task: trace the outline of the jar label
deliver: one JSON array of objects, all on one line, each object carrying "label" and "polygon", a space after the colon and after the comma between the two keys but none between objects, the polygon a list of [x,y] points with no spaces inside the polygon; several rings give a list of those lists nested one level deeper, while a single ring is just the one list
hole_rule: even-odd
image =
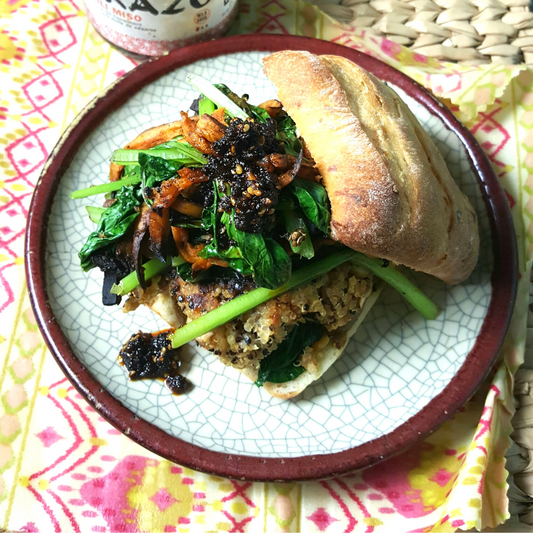
[{"label": "jar label", "polygon": [[158,55],[175,48],[220,36],[227,30],[236,12],[238,0],[85,0],[87,16],[98,32],[114,44],[130,51],[145,55]]}]

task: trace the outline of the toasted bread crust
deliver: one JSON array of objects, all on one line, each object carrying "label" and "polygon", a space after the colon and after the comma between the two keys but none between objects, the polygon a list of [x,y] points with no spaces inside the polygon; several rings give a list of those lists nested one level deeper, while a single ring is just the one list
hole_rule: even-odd
[{"label": "toasted bread crust", "polygon": [[332,236],[351,248],[372,256],[383,258],[435,276],[449,283],[459,283],[469,276],[477,262],[479,247],[479,237],[475,212],[452,178],[440,153],[403,101],[386,85],[347,59],[335,56],[315,56],[307,52],[286,51],[273,54],[264,59],[265,73],[278,89],[278,97],[295,122],[310,151],[323,178],[332,207]]}]

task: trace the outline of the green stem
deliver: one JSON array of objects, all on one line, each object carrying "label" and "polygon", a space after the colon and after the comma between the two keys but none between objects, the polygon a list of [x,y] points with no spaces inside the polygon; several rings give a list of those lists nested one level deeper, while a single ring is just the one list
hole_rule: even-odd
[{"label": "green stem", "polygon": [[[155,258],[151,259],[143,265],[144,270],[145,280],[148,280],[162,273],[171,266],[178,266],[186,262],[181,256],[174,257],[168,262],[163,262]],[[113,285],[110,291],[111,293],[123,296],[131,292],[137,288],[139,284],[136,272],[134,271],[125,277],[117,284]]]},{"label": "green stem", "polygon": [[345,249],[328,257],[312,263],[295,272],[287,283],[277,289],[271,290],[263,288],[255,289],[234,299],[215,309],[175,331],[172,337],[173,348],[177,348],[202,335],[228,322],[263,303],[316,278],[328,272],[343,263],[354,258],[357,253],[350,249]]},{"label": "green stem", "polygon": [[216,106],[225,108],[226,113],[232,117],[236,117],[245,120],[250,117],[245,112],[224,94],[206,79],[196,75],[189,75],[187,81],[204,96],[212,101]]},{"label": "green stem", "polygon": [[131,177],[125,178],[112,182],[105,183],[100,185],[92,186],[88,188],[75,191],[70,194],[70,199],[79,199],[89,197],[94,195],[107,193],[115,191],[125,186],[132,185],[142,182],[139,176],[131,176]]},{"label": "green stem", "polygon": [[384,260],[370,257],[358,252],[354,252],[355,256],[352,261],[358,264],[373,272],[376,276],[382,279],[394,288],[428,320],[434,320],[438,314],[438,307],[414,285],[402,274],[391,266],[388,262],[384,262]]},{"label": "green stem", "polygon": [[206,164],[206,159],[191,152],[170,148],[166,149],[157,149],[143,150],[123,149],[115,150],[111,159],[112,162],[120,165],[137,164],[139,154],[143,153],[154,157],[158,157],[166,160],[177,161],[186,166],[192,165],[197,163]]},{"label": "green stem", "polygon": [[368,257],[350,249],[345,249],[330,256],[310,264],[293,273],[292,277],[285,285],[273,290],[262,288],[255,289],[232,300],[197,319],[176,330],[172,337],[173,348],[177,348],[198,337],[228,322],[261,304],[320,276],[328,272],[343,263],[350,260],[363,266],[388,283],[397,290],[428,320],[435,319],[438,313],[438,308],[416,287],[399,272],[388,266],[384,266],[383,260]]}]

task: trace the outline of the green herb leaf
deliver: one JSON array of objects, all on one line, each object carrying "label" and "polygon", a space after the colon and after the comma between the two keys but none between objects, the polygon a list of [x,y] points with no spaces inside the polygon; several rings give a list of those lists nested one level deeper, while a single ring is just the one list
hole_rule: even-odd
[{"label": "green herb leaf", "polygon": [[90,219],[93,223],[98,223],[103,213],[104,211],[105,213],[106,208],[91,206],[86,206],[86,209]]},{"label": "green herb leaf", "polygon": [[[254,279],[258,286],[273,289],[281,286],[290,279],[292,265],[290,259],[285,251],[277,242],[270,238],[264,238],[261,234],[244,232],[236,228],[234,222],[234,216],[224,212],[218,221],[218,199],[221,193],[215,181],[214,186],[214,201],[212,206],[204,209],[202,217],[205,229],[209,228],[215,238],[198,254],[203,258],[215,257],[220,258],[228,262],[230,267],[244,275],[253,274]],[[217,237],[219,223],[225,226],[228,237],[237,243],[224,250],[220,250]]]},{"label": "green herb leaf", "polygon": [[[274,289],[283,285],[291,278],[292,264],[290,258],[281,245],[273,239],[265,236],[264,240],[268,252],[268,256],[265,255],[265,260],[261,263],[260,268],[253,266],[255,279],[258,286]],[[255,273],[259,270],[259,276]]]},{"label": "green herb leaf", "polygon": [[298,202],[306,217],[321,231],[325,234],[329,235],[330,231],[330,209],[329,200],[325,189],[321,184],[300,178],[295,178],[289,186],[292,191],[298,200]]},{"label": "green herb leaf", "polygon": [[199,101],[199,115],[201,116],[204,114],[209,114],[209,115],[215,111],[216,107],[214,103],[210,99],[203,96],[202,96]]},{"label": "green herb leaf", "polygon": [[142,188],[147,187],[152,188],[164,181],[177,177],[177,172],[182,166],[179,162],[173,161],[150,155],[143,153],[139,153],[139,163],[141,171]]},{"label": "green herb leaf", "polygon": [[[313,258],[315,254],[314,249],[309,232],[302,213],[300,209],[295,209],[292,203],[292,209],[290,208],[280,210],[286,230],[289,236],[289,243],[293,251],[303,257],[309,259]],[[301,243],[297,246],[292,238],[294,233],[301,236]]]},{"label": "green herb leaf", "polygon": [[285,339],[278,347],[260,362],[260,367],[257,381],[254,383],[259,387],[263,386],[265,382],[279,383],[283,383],[294,379],[305,371],[304,367],[295,365],[305,349],[321,339],[324,333],[325,329],[323,325],[313,322],[307,322],[295,325]]},{"label": "green herb leaf", "polygon": [[158,185],[163,181],[178,177],[177,176],[177,172],[182,166],[181,164],[175,161],[167,160],[159,157],[155,157],[146,153],[140,153],[138,156],[138,160],[140,168],[141,180],[142,185],[141,188],[144,199],[148,206],[152,206],[152,200],[146,197],[145,192],[146,188],[150,189]]},{"label": "green herb leaf", "polygon": [[302,144],[296,132],[297,128],[295,123],[289,115],[283,115],[276,119],[277,125],[277,130],[276,137],[284,144],[286,152],[291,155],[297,157],[302,148]]},{"label": "green herb leaf", "polygon": [[111,245],[123,236],[139,214],[139,210],[142,200],[138,187],[127,186],[122,188],[117,192],[114,203],[103,212],[97,226],[96,230],[90,234],[84,245],[78,254],[83,271],[87,271],[95,266],[91,259],[91,254],[97,250]]},{"label": "green herb leaf", "polygon": [[229,237],[236,242],[243,259],[249,264],[253,272],[254,279],[258,286],[270,289],[275,289],[286,283],[290,278],[292,265],[289,257],[283,248],[273,238],[265,237],[258,233],[250,233],[239,230],[235,227],[232,215],[230,222],[226,224],[226,229]]},{"label": "green herb leaf", "polygon": [[145,154],[167,160],[179,162],[183,166],[194,166],[206,164],[207,160],[201,152],[186,142],[171,141],[150,149],[143,150],[125,149],[118,149],[112,154],[111,162],[122,165],[134,165],[138,163],[140,154]]},{"label": "green herb leaf", "polygon": [[260,123],[266,123],[270,118],[270,116],[266,110],[258,106],[253,105],[247,103],[248,108],[249,110],[249,114],[254,118]]}]

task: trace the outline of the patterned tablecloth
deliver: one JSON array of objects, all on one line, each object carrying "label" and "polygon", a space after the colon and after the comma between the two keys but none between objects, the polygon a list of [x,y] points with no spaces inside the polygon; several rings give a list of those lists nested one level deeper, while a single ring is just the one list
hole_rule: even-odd
[{"label": "patterned tablecloth", "polygon": [[308,35],[330,40],[373,54],[418,80],[443,100],[472,131],[490,157],[510,202],[518,238],[521,274],[517,306],[500,361],[480,392],[452,419],[430,437],[398,457],[353,476],[314,483],[279,485],[230,481],[197,473],[165,461],[128,440],[100,418],[69,385],[45,347],[29,307],[23,269],[23,239],[30,198],[43,164],[62,131],[89,100],[136,64],[105,44],[88,23],[80,1],[0,0],[0,173],[0,331],[0,529],[31,532],[172,531],[333,531],[448,531],[497,525],[507,517],[505,453],[508,446],[512,411],[512,375],[523,358],[529,274],[533,236],[533,73],[522,66],[458,66],[424,58],[394,43],[360,33],[329,20],[313,6],[289,0],[242,1],[234,33],[259,32]]}]

